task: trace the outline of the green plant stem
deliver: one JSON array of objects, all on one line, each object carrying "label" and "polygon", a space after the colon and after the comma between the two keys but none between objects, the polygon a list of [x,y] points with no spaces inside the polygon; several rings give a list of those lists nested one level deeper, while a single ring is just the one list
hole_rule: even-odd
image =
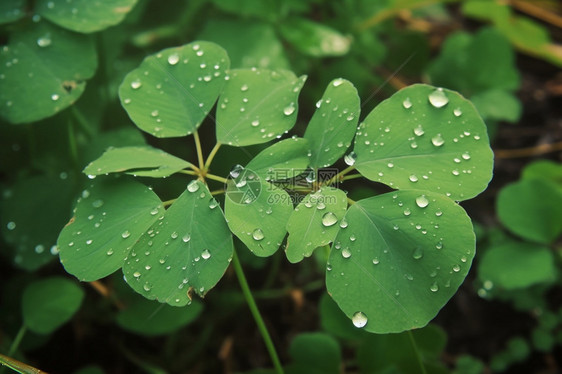
[{"label": "green plant stem", "polygon": [[77,108],[76,104],[71,106],[71,111],[72,115],[80,127],[87,135],[90,139],[94,138],[96,134],[94,129],[90,122],[88,120],[86,116]]},{"label": "green plant stem", "polygon": [[[186,170],[181,170],[177,172],[182,173],[184,174],[197,176],[200,174],[196,171]],[[195,167],[194,164],[193,167]],[[199,170],[198,167],[197,170]]]},{"label": "green plant stem", "polygon": [[4,372],[6,366],[12,369],[21,373],[23,371],[17,370],[21,368],[19,364],[24,364],[12,359],[11,358],[18,348],[25,335],[27,328],[23,323],[11,344],[6,356],[0,357],[0,363],[3,365],[0,368],[0,374]]},{"label": "green plant stem", "polygon": [[0,365],[2,365],[0,368],[0,372],[3,372],[6,367],[7,367],[19,373],[24,374],[46,374],[45,372],[19,361],[7,356],[0,354]]},{"label": "green plant stem", "polygon": [[206,170],[208,170],[214,158],[221,146],[221,143],[216,143],[212,150],[211,151],[205,163],[204,168]]},{"label": "green plant stem", "polygon": [[349,198],[347,198],[347,201],[350,206],[356,203],[355,202],[355,201]]},{"label": "green plant stem", "polygon": [[246,301],[259,329],[277,374],[284,374],[284,372],[279,359],[273,343],[256,303],[248,284],[238,257],[234,250],[232,263]]},{"label": "green plant stem", "polygon": [[12,343],[8,352],[8,356],[12,356],[18,348],[27,330],[27,327],[23,324],[18,331],[18,332]]},{"label": "green plant stem", "polygon": [[199,136],[197,131],[196,130],[193,134],[195,142],[196,149],[198,160],[199,165],[199,169],[203,170],[204,168],[204,161],[203,157],[201,144]]},{"label": "green plant stem", "polygon": [[425,374],[427,374],[427,372],[424,364],[423,363],[422,358],[412,332],[411,330],[408,330],[408,335],[412,345],[418,364],[420,368],[420,373]]},{"label": "green plant stem", "polygon": [[223,183],[227,183],[227,179],[226,178],[211,174],[207,174],[205,177],[212,180],[218,181]]},{"label": "green plant stem", "polygon": [[177,199],[173,199],[169,200],[162,202],[162,205],[165,207],[170,205],[174,203]]},{"label": "green plant stem", "polygon": [[352,171],[356,169],[355,168],[354,166],[348,166],[348,167],[336,175],[326,182],[323,184],[328,186],[332,184],[337,180],[342,180],[343,176]]},{"label": "green plant stem", "polygon": [[355,179],[363,177],[362,175],[358,173],[359,174],[348,175],[344,177],[343,177],[339,180],[342,181],[342,182],[348,180]]},{"label": "green plant stem", "polygon": [[218,190],[210,191],[211,195],[214,196],[219,195],[225,193],[225,190],[223,189]]}]

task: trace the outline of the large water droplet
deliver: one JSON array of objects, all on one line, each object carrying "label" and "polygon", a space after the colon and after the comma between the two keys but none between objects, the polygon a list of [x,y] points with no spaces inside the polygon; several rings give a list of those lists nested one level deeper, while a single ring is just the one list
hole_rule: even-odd
[{"label": "large water droplet", "polygon": [[352,151],[348,154],[344,156],[344,161],[347,165],[351,166],[354,165],[357,157],[356,153]]},{"label": "large water droplet", "polygon": [[133,275],[136,279],[140,278],[141,274],[141,273],[137,271],[133,273]]},{"label": "large water droplet", "polygon": [[458,117],[462,115],[462,110],[460,108],[456,108],[453,110],[453,114],[457,117]]},{"label": "large water droplet", "polygon": [[137,90],[135,89],[139,89],[142,85],[141,81],[138,79],[137,79],[131,82],[131,88]]},{"label": "large water droplet", "polygon": [[170,65],[176,65],[179,61],[180,59],[178,54],[176,53],[169,55],[167,60]]},{"label": "large water droplet", "polygon": [[412,255],[412,257],[417,260],[421,259],[423,257],[424,253],[423,248],[421,247],[417,247],[413,250]]},{"label": "large water droplet", "polygon": [[199,185],[197,181],[195,180],[193,180],[188,184],[187,189],[188,191],[193,193],[199,190]]},{"label": "large water droplet", "polygon": [[357,312],[355,312],[352,318],[352,321],[355,327],[360,328],[362,328],[367,324],[368,320],[367,316],[363,313],[359,311]]},{"label": "large water droplet", "polygon": [[229,174],[231,178],[237,178],[244,169],[245,168],[241,165],[237,164],[231,170]]},{"label": "large water droplet", "polygon": [[191,238],[189,234],[186,234],[182,237],[182,241],[186,243],[190,241]]},{"label": "large water droplet", "polygon": [[419,206],[417,207],[423,208],[427,207],[429,203],[429,201],[424,194],[416,198],[416,204]]},{"label": "large water droplet", "polygon": [[434,282],[430,287],[430,290],[433,292],[437,292],[439,289],[438,285],[436,285],[438,284]]},{"label": "large water droplet", "polygon": [[343,249],[341,253],[343,258],[347,258],[346,259],[351,257],[351,252],[349,248],[347,247]]},{"label": "large water droplet", "polygon": [[332,226],[336,224],[338,220],[335,214],[331,212],[326,212],[322,217],[322,225],[328,227]]},{"label": "large water droplet", "polygon": [[252,236],[254,240],[259,241],[264,239],[264,234],[263,232],[259,227],[252,232]]},{"label": "large water droplet", "polygon": [[466,152],[462,154],[462,158],[465,160],[469,160],[471,157],[469,153],[467,152]]},{"label": "large water droplet", "polygon": [[402,102],[404,108],[408,109],[412,107],[412,103],[409,97],[407,98],[403,101],[403,104]]},{"label": "large water droplet", "polygon": [[428,97],[430,103],[436,108],[440,108],[446,105],[449,101],[442,88],[438,88],[438,89],[432,92]]},{"label": "large water droplet", "polygon": [[433,145],[439,147],[443,145],[445,141],[444,140],[441,134],[438,134],[433,137],[432,137],[431,141]]},{"label": "large water droplet", "polygon": [[347,220],[344,219],[346,218],[342,219],[342,221],[341,221],[339,226],[343,229],[347,228],[348,227],[348,223]]},{"label": "large water droplet", "polygon": [[414,182],[414,183],[418,181],[418,177],[417,176],[412,174],[412,175],[409,176],[409,180],[412,182]]},{"label": "large water droplet", "polygon": [[206,249],[202,252],[201,257],[202,258],[205,260],[209,259],[211,256],[211,255],[208,249]]},{"label": "large water droplet", "polygon": [[292,104],[284,108],[283,113],[287,116],[288,116],[294,113],[295,109],[295,106]]},{"label": "large water droplet", "polygon": [[335,79],[332,83],[334,87],[337,87],[341,85],[344,81],[342,78],[337,78],[339,79]]},{"label": "large water droplet", "polygon": [[128,230],[125,230],[121,235],[124,239],[128,238],[131,234]]},{"label": "large water droplet", "polygon": [[379,258],[377,257],[375,257],[372,261],[374,265],[378,265],[380,262]]},{"label": "large water droplet", "polygon": [[423,128],[421,124],[418,124],[414,129],[413,131],[416,136],[421,136],[425,133]]},{"label": "large water droplet", "polygon": [[411,213],[410,209],[408,208],[406,208],[403,212],[403,213],[405,216],[409,216]]}]

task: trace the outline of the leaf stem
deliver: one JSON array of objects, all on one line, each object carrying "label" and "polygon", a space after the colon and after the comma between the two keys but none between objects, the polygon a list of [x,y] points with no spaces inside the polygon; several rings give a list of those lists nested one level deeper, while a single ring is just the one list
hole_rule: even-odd
[{"label": "leaf stem", "polygon": [[222,194],[226,192],[224,189],[222,189],[218,190],[210,191],[211,195],[214,196]]},{"label": "leaf stem", "polygon": [[364,176],[360,175],[362,174],[356,173],[358,174],[354,174],[346,176],[341,178],[340,181],[344,181],[354,179],[356,179]]},{"label": "leaf stem", "polygon": [[273,343],[262,317],[257,306],[248,284],[238,257],[235,250],[233,253],[233,259],[232,263],[243,293],[249,308],[256,322],[272,361],[277,374],[284,374],[284,372],[279,359]]},{"label": "leaf stem", "polygon": [[196,131],[192,133],[194,137],[197,154],[199,166],[199,169],[204,169],[204,162],[203,157],[201,144],[199,136],[197,131]]},{"label": "leaf stem", "polygon": [[77,123],[80,127],[87,135],[90,139],[94,138],[95,134],[96,131],[94,130],[92,125],[88,120],[81,110],[77,108],[76,104],[75,104],[71,106],[71,112]]},{"label": "leaf stem", "polygon": [[11,358],[19,346],[26,332],[27,328],[24,323],[22,324],[10,346],[6,356],[0,355],[0,364],[2,365],[0,368],[0,374],[5,372],[5,366],[6,366],[13,370],[20,372],[26,372],[19,370],[24,370],[25,364]]},{"label": "leaf stem", "polygon": [[3,372],[6,367],[23,374],[47,374],[45,372],[19,361],[7,356],[0,354],[0,365],[2,365],[0,368],[0,372]]},{"label": "leaf stem", "polygon": [[165,207],[173,204],[177,199],[172,199],[170,200],[164,201],[163,200],[162,205]]},{"label": "leaf stem", "polygon": [[211,165],[212,161],[220,148],[222,144],[217,142],[211,151],[205,163],[204,168],[206,170],[208,170],[210,165]]},{"label": "leaf stem", "polygon": [[[190,175],[198,176],[200,174],[196,171],[187,170],[183,169],[184,170],[180,170],[177,172],[185,174]],[[197,170],[199,170],[198,167]]]},{"label": "leaf stem", "polygon": [[422,360],[421,354],[419,351],[418,347],[411,330],[408,330],[408,335],[412,345],[416,358],[417,361],[420,368],[420,372],[423,374],[427,374],[427,372]]},{"label": "leaf stem", "polygon": [[356,169],[355,168],[354,166],[349,166],[343,170],[330,179],[326,182],[325,181],[324,185],[329,185],[333,184],[336,180],[343,180],[343,176],[352,171]]},{"label": "leaf stem", "polygon": [[206,176],[205,177],[212,180],[218,181],[223,183],[227,183],[228,180],[226,178],[222,177],[212,174],[206,174]]},{"label": "leaf stem", "polygon": [[23,324],[22,324],[10,347],[8,352],[8,356],[12,356],[19,346],[27,330],[27,327]]}]

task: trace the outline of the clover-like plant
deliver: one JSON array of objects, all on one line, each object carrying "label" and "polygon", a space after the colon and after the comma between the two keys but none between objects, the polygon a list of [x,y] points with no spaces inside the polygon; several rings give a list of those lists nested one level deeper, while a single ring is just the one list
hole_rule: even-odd
[{"label": "clover-like plant", "polygon": [[[230,69],[228,54],[216,44],[200,41],[152,54],[126,76],[119,90],[120,101],[134,123],[142,130],[159,138],[194,136],[198,161],[191,163],[149,146],[110,149],[83,170],[90,178],[111,173],[124,173],[140,177],[163,178],[179,172],[192,178],[179,198],[163,202],[151,188],[129,177],[98,177],[83,191],[71,219],[58,238],[60,258],[67,271],[83,281],[94,281],[122,268],[126,282],[142,296],[175,306],[189,305],[195,294],[202,297],[220,280],[231,261],[244,289],[248,291],[233,244],[233,233],[255,256],[266,257],[283,248],[289,261],[295,263],[309,257],[317,247],[331,246],[326,267],[326,290],[356,327],[375,333],[397,332],[425,326],[454,294],[469,271],[475,252],[475,237],[470,219],[457,202],[474,197],[485,189],[491,177],[493,160],[485,125],[472,104],[456,92],[421,84],[404,88],[380,104],[359,123],[361,103],[353,84],[343,78],[334,79],[327,87],[302,137],[291,136],[266,147],[243,167],[233,160],[229,176],[212,175],[212,162],[221,146],[243,147],[279,140],[296,124],[299,95],[306,79],[288,71],[273,71],[262,69]],[[360,176],[390,186],[394,191],[353,202],[338,185]],[[216,112],[210,116],[216,125],[216,144],[204,159],[197,130],[216,104]],[[348,167],[341,171],[330,167],[343,157]],[[224,208],[213,196],[225,193]]]}]

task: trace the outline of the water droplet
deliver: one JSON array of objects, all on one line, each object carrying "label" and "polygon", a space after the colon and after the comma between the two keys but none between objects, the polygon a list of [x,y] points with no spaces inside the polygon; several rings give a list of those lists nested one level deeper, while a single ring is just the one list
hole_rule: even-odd
[{"label": "water droplet", "polygon": [[408,109],[412,107],[412,103],[409,97],[407,98],[403,101],[403,104],[402,102],[404,108]]},{"label": "water droplet", "polygon": [[53,245],[50,249],[50,251],[51,255],[55,255],[59,254],[60,251],[57,245]]},{"label": "water droplet", "polygon": [[355,312],[352,318],[352,321],[355,327],[360,328],[362,328],[367,324],[368,320],[367,316],[363,313],[359,311],[357,312]]},{"label": "water droplet", "polygon": [[440,242],[437,242],[435,246],[437,250],[438,249],[442,249],[443,247],[443,243],[439,241]]},{"label": "water droplet", "polygon": [[190,241],[191,238],[189,234],[187,234],[182,237],[182,241],[186,243]]},{"label": "water droplet", "polygon": [[170,236],[171,236],[172,239],[177,239],[178,237],[178,233],[176,232],[172,232]]},{"label": "water droplet", "polygon": [[418,145],[415,141],[411,143],[410,146],[412,149],[416,149],[418,146]]},{"label": "water droplet", "polygon": [[54,101],[58,101],[60,97],[58,94],[52,94],[51,96],[51,100]]},{"label": "water droplet", "polygon": [[460,265],[456,264],[452,267],[452,270],[455,272],[459,272],[461,270]]},{"label": "water droplet", "polygon": [[458,117],[462,115],[462,110],[460,108],[456,108],[453,110],[453,114],[457,117]]},{"label": "water droplet", "polygon": [[106,253],[107,256],[111,256],[114,252],[114,251],[113,249],[109,249]]},{"label": "water droplet", "polygon": [[390,161],[387,165],[388,168],[393,168],[394,166],[395,165],[391,162]]},{"label": "water droplet", "polygon": [[446,105],[449,101],[442,88],[438,88],[438,89],[432,92],[428,97],[430,104],[436,108],[440,108]]},{"label": "water droplet", "polygon": [[433,137],[432,137],[431,141],[434,146],[439,147],[443,145],[445,141],[444,140],[441,134],[438,134]]},{"label": "water droplet", "polygon": [[326,212],[322,217],[322,225],[328,227],[332,226],[336,224],[338,220],[335,214],[331,212]]},{"label": "water droplet", "polygon": [[211,209],[215,209],[219,204],[217,200],[213,198],[209,201],[209,208]]},{"label": "water droplet", "polygon": [[416,204],[419,206],[417,207],[423,208],[427,207],[429,203],[429,201],[424,194],[416,198]]},{"label": "water droplet", "polygon": [[471,157],[469,153],[467,152],[466,152],[462,154],[462,158],[465,160],[469,160]]},{"label": "water droplet", "polygon": [[458,170],[454,169],[453,171],[452,169],[452,174],[456,176],[460,175],[460,172]]},{"label": "water droplet", "polygon": [[412,182],[414,182],[414,183],[418,181],[418,177],[417,176],[412,174],[412,175],[409,176],[409,180]]},{"label": "water droplet", "polygon": [[245,84],[241,86],[240,90],[244,92],[248,90],[248,85]]},{"label": "water droplet", "polygon": [[346,218],[342,219],[339,226],[344,229],[348,227],[348,222],[344,219]]},{"label": "water droplet", "polygon": [[35,247],[34,249],[37,254],[40,254],[44,252],[45,248],[43,245],[40,244],[36,246]]},{"label": "water droplet", "polygon": [[167,60],[170,65],[176,65],[179,61],[180,59],[178,54],[176,53],[169,55]]},{"label": "water droplet", "polygon": [[425,134],[424,130],[421,124],[418,124],[414,129],[413,131],[416,136],[421,136]]},{"label": "water droplet", "polygon": [[51,33],[48,33],[43,36],[37,39],[37,45],[40,47],[46,47],[50,45],[51,45],[52,41],[50,34]]},{"label": "water droplet", "polygon": [[437,292],[439,289],[438,285],[436,285],[438,284],[434,282],[430,287],[430,290],[433,292]]},{"label": "water droplet", "polygon": [[140,278],[141,274],[141,273],[137,271],[133,273],[133,275],[136,279]]},{"label": "water droplet", "polygon": [[251,126],[254,127],[260,126],[258,125],[260,124],[259,120],[255,120],[251,122]]},{"label": "water droplet", "polygon": [[95,208],[100,208],[104,204],[103,200],[99,199],[92,202],[92,206]]},{"label": "water droplet", "polygon": [[230,177],[234,178],[238,178],[238,177],[240,174],[244,169],[245,168],[241,165],[237,164],[231,169],[230,173]]},{"label": "water droplet", "polygon": [[423,257],[424,253],[423,248],[421,247],[417,247],[413,250],[412,255],[412,257],[417,260],[421,259]]},{"label": "water droplet", "polygon": [[378,265],[380,262],[381,261],[377,258],[379,257],[375,257],[372,261],[374,265]]},{"label": "water droplet", "polygon": [[259,241],[264,239],[264,234],[263,232],[259,227],[252,232],[252,236],[254,240]]},{"label": "water droplet", "polygon": [[141,81],[138,79],[137,79],[131,82],[131,88],[137,90],[135,89],[139,89],[142,85]]},{"label": "water droplet", "polygon": [[334,87],[337,87],[341,85],[344,81],[342,78],[337,78],[339,79],[335,79],[332,83]]},{"label": "water droplet", "polygon": [[356,160],[357,156],[355,152],[351,151],[350,153],[344,156],[344,161],[347,165],[351,166],[354,165]]},{"label": "water droplet", "polygon": [[351,235],[349,239],[350,239],[350,241],[354,242],[356,239],[355,235]]},{"label": "water droplet", "polygon": [[86,241],[87,246],[88,245],[92,244],[93,240],[91,239],[90,239]]},{"label": "water droplet", "polygon": [[341,253],[343,258],[347,258],[346,259],[351,257],[351,252],[348,247],[347,247],[343,249]]},{"label": "water droplet", "polygon": [[151,286],[147,283],[146,283],[143,285],[143,289],[147,292],[151,290]]},{"label": "water droplet", "polygon": [[295,109],[294,105],[292,104],[284,108],[283,113],[287,116],[288,116],[294,113]]},{"label": "water droplet", "polygon": [[125,230],[121,235],[124,239],[128,238],[131,234],[128,230]]},{"label": "water droplet", "polygon": [[408,208],[406,208],[403,212],[403,213],[405,216],[409,216],[411,213],[410,209]]},{"label": "water droplet", "polygon": [[201,257],[202,259],[206,260],[210,258],[211,256],[210,252],[208,252],[210,251],[206,249],[202,252]]},{"label": "water droplet", "polygon": [[16,223],[12,221],[10,221],[9,223],[8,221],[6,228],[7,226],[7,229],[11,231],[15,229],[16,227]]},{"label": "water droplet", "polygon": [[153,117],[157,117],[159,115],[159,111],[158,110],[154,110],[151,112],[151,116]]},{"label": "water droplet", "polygon": [[193,193],[199,190],[199,185],[197,181],[198,180],[193,180],[188,184],[187,189],[189,192]]}]

